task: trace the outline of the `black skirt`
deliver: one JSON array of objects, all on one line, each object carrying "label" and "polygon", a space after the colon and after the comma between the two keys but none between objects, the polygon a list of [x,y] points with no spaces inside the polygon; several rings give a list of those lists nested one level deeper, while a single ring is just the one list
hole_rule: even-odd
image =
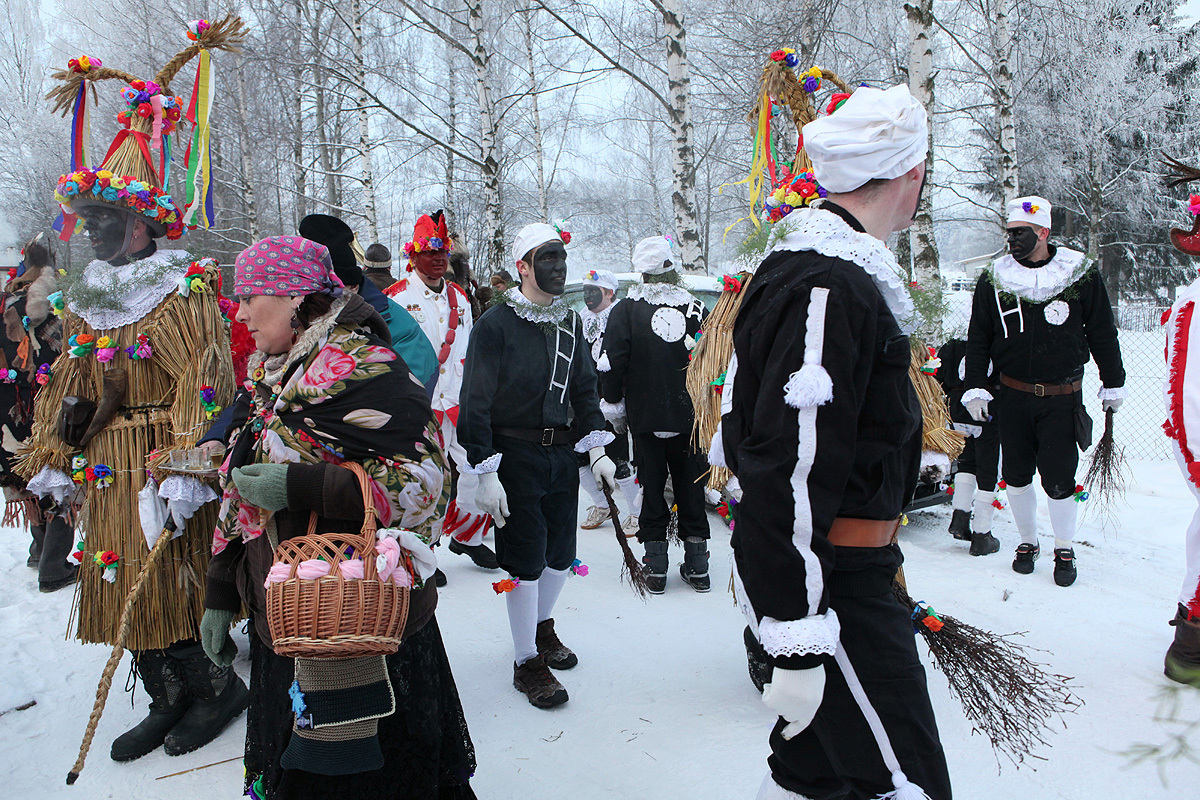
[{"label": "black skirt", "polygon": [[381,769],[352,775],[328,776],[296,770],[281,770],[280,759],[290,740],[293,718],[288,690],[294,678],[294,660],[276,655],[250,628],[251,679],[245,755],[246,789],[261,777],[262,796],[271,800],[300,797],[306,800],[361,798],[365,800],[475,800],[469,781],[476,767],[475,753],[435,616],[422,629],[404,640],[396,654],[387,657],[388,672],[396,697],[396,712],[379,720],[378,735],[385,762]]}]

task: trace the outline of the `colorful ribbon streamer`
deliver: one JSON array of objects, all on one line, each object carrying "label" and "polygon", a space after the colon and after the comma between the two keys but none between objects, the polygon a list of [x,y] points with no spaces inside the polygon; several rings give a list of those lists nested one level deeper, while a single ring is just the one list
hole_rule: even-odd
[{"label": "colorful ribbon streamer", "polygon": [[213,198],[211,193],[210,116],[213,100],[213,77],[210,56],[207,50],[199,51],[199,60],[194,87],[186,119],[194,125],[193,136],[185,155],[185,165],[187,170],[186,187],[187,205],[183,222],[188,225],[210,228],[214,219]]},{"label": "colorful ribbon streamer", "polygon": [[89,161],[88,155],[90,132],[90,114],[87,99],[87,80],[82,80],[80,84],[74,107],[71,126],[71,148],[70,159],[71,173],[85,168]]}]

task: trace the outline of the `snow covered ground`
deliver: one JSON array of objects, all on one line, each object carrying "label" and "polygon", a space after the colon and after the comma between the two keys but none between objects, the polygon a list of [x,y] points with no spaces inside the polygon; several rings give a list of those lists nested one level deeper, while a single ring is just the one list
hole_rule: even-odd
[{"label": "snow covered ground", "polygon": [[[534,710],[511,686],[511,651],[503,601],[489,588],[496,575],[476,569],[464,558],[442,555],[450,585],[442,592],[438,615],[479,757],[474,787],[480,798],[731,798],[753,798],[764,773],[770,717],[747,677],[741,640],[742,622],[727,593],[729,533],[713,516],[713,592],[698,596],[673,575],[666,595],[643,602],[618,580],[619,554],[610,526],[580,533],[580,555],[592,572],[569,582],[556,615],[559,634],[581,657],[577,669],[560,674],[573,699],[552,712]],[[1182,532],[1195,507],[1173,462],[1136,462],[1125,503],[1108,531],[1085,518],[1077,551],[1081,578],[1068,590],[1053,585],[1049,555],[1031,576],[1017,576],[1008,566],[1018,538],[1007,511],[997,515],[1002,552],[974,559],[945,532],[948,510],[917,514],[902,534],[912,595],[968,622],[1000,632],[1022,630],[1055,672],[1071,675],[1084,706],[1056,733],[1035,768],[999,767],[986,741],[972,733],[940,673],[930,670],[930,684],[958,798],[1192,798],[1200,796],[1200,765],[1180,759],[1165,767],[1166,786],[1153,765],[1132,766],[1124,751],[1138,744],[1164,742],[1177,728],[1155,720],[1158,696],[1170,684],[1160,673],[1182,571]],[[239,760],[174,777],[159,777],[241,755],[244,726],[241,719],[208,748],[174,759],[159,752],[122,766],[107,759],[110,740],[143,716],[146,697],[139,690],[134,709],[121,689],[129,664],[122,664],[86,770],[73,788],[65,786],[108,649],[66,641],[70,594],[38,595],[33,572],[24,567],[26,537],[5,528],[0,549],[0,712],[35,698],[36,706],[0,715],[0,765],[11,798],[236,798],[240,793],[242,770]],[[1183,719],[1200,719],[1200,692],[1181,692]],[[1046,554],[1052,546],[1043,502],[1040,518]]]}]

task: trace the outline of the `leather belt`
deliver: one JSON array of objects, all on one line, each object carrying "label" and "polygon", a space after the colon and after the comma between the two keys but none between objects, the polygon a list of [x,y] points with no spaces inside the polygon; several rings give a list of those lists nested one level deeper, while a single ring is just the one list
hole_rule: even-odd
[{"label": "leather belt", "polygon": [[875,548],[888,546],[896,541],[900,519],[884,520],[873,520],[843,517],[839,517],[834,520],[826,538],[836,546],[847,547],[870,547]]},{"label": "leather belt", "polygon": [[566,427],[562,428],[549,428],[537,429],[517,428],[495,427],[492,434],[531,442],[549,447],[555,445],[574,444],[575,438],[571,429]]},{"label": "leather belt", "polygon": [[1040,397],[1068,395],[1082,391],[1082,380],[1067,383],[1055,384],[1032,384],[1020,381],[1000,373],[999,380],[1002,385]]}]

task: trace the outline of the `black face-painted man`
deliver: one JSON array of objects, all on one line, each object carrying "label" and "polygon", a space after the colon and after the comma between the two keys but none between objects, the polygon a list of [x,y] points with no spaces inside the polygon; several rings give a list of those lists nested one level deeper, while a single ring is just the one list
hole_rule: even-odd
[{"label": "black face-painted man", "polygon": [[151,255],[156,248],[146,222],[130,212],[110,205],[94,204],[80,211],[84,221],[84,231],[97,259],[119,266]]}]

